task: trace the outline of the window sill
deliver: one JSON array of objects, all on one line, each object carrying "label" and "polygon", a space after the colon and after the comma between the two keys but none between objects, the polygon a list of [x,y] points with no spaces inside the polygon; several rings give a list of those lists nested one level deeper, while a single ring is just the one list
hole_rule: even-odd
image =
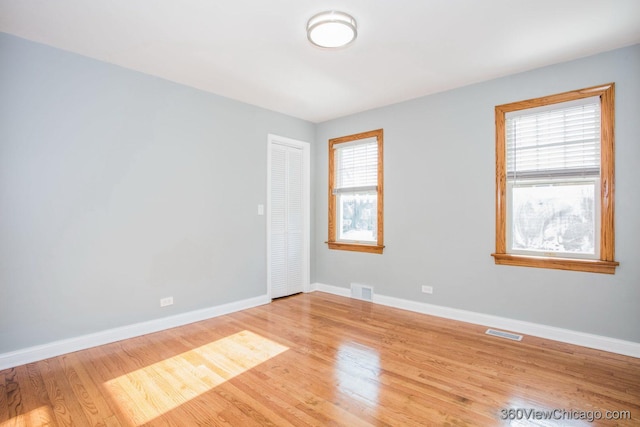
[{"label": "window sill", "polygon": [[619,263],[615,261],[591,260],[544,257],[528,256],[508,254],[501,254],[495,253],[491,255],[495,258],[495,264],[530,267],[555,269],[610,274],[615,274],[615,270]]},{"label": "window sill", "polygon": [[324,242],[328,244],[329,249],[341,250],[370,253],[381,254],[383,253],[384,245],[371,245],[351,243]]}]

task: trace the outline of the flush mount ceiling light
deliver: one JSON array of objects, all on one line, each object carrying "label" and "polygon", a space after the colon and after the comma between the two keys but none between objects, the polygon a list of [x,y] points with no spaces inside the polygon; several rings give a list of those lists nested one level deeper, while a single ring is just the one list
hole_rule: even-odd
[{"label": "flush mount ceiling light", "polygon": [[307,37],[311,43],[322,48],[337,48],[345,46],[354,41],[357,35],[357,25],[355,19],[351,16],[343,12],[335,11],[327,11],[315,15],[308,20],[307,27]]}]

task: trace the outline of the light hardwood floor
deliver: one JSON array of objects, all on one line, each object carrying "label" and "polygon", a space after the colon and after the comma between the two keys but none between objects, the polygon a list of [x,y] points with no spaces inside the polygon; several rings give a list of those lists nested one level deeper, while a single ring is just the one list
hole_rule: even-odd
[{"label": "light hardwood floor", "polygon": [[[537,425],[541,426],[640,425],[640,359],[574,346],[528,336],[519,342],[486,336],[484,327],[414,313],[317,292],[276,300],[271,304],[181,327],[0,371],[0,426],[40,426],[229,425],[233,426],[342,425],[346,426],[379,425],[462,426]],[[606,415],[608,411],[629,411],[631,419],[605,420],[536,420],[530,410],[553,411],[556,417]]]}]

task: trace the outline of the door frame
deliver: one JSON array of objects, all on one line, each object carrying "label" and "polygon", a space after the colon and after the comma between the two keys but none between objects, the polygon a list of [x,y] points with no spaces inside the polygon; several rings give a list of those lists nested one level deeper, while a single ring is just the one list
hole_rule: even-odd
[{"label": "door frame", "polygon": [[272,148],[275,145],[281,145],[301,149],[303,157],[303,205],[303,292],[310,292],[310,216],[310,143],[273,134],[268,134],[267,141],[267,191],[266,224],[267,236],[266,240],[267,264],[267,295],[270,299],[272,294],[271,271],[271,237],[272,233],[271,226],[271,206]]}]

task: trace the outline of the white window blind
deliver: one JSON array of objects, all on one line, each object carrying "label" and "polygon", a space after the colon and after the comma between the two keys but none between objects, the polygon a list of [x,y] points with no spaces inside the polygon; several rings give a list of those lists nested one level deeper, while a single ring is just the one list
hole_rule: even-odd
[{"label": "white window blind", "polygon": [[349,192],[360,192],[377,191],[378,167],[378,148],[377,137],[359,140],[353,143],[344,143],[339,145],[335,150],[335,173],[334,194]]},{"label": "white window blind", "polygon": [[524,179],[538,179],[548,177],[578,176],[583,177],[598,177],[600,173],[600,98],[593,97],[565,103],[555,104],[538,109],[531,109],[509,113],[506,117],[506,145],[507,175],[509,180]]}]

